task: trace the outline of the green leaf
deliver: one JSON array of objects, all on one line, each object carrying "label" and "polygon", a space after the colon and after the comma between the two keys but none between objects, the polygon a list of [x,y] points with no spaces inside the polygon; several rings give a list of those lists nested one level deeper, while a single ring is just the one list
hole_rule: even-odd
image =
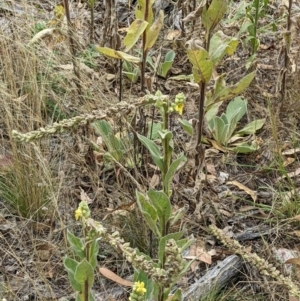
[{"label": "green leaf", "polygon": [[[153,12],[152,7],[155,1],[156,0],[147,0],[149,1],[142,0],[138,0],[137,3],[136,7],[135,12],[136,19],[141,19],[146,21],[149,23],[148,28],[149,28],[153,21]],[[148,7],[145,5],[148,4]],[[147,16],[146,20],[145,17],[145,16]]]},{"label": "green leaf", "polygon": [[166,77],[168,72],[171,68],[173,63],[173,61],[167,61],[163,62],[160,66],[160,67],[158,71],[158,75],[159,75],[165,78]]},{"label": "green leaf", "polygon": [[174,50],[169,50],[166,55],[165,58],[165,60],[163,61],[168,62],[173,62],[175,58],[176,54]]},{"label": "green leaf", "polygon": [[231,99],[238,95],[246,89],[250,84],[254,78],[256,74],[255,70],[254,72],[251,73],[242,78],[239,82],[234,85],[226,87],[218,92],[219,93],[214,93],[213,98],[213,103],[218,102],[224,101],[230,99]]},{"label": "green leaf", "polygon": [[226,126],[224,122],[220,117],[216,116],[213,120],[213,135],[215,139],[220,145],[224,145],[226,143],[225,138],[226,140],[226,136],[227,130],[229,126],[228,123]]},{"label": "green leaf", "polygon": [[148,32],[147,33],[146,43],[145,44],[144,51],[148,51],[147,52],[152,48],[156,41],[159,35],[161,29],[163,25],[164,18],[164,14],[162,10],[160,10],[157,18],[151,26]]},{"label": "green leaf", "polygon": [[[147,138],[152,139],[150,140],[155,140],[159,138],[158,131],[162,130],[161,129],[161,123],[152,123],[151,120],[148,124],[148,131]],[[152,129],[152,133],[151,131]]]},{"label": "green leaf", "polygon": [[182,293],[181,289],[177,289],[173,295],[172,293],[172,296],[170,300],[168,298],[168,301],[182,301]]},{"label": "green leaf", "polygon": [[148,25],[148,22],[144,20],[138,19],[137,19],[133,21],[127,30],[127,33],[124,39],[124,44],[126,47],[124,51],[127,52],[134,46],[141,35],[145,30]]},{"label": "green leaf", "polygon": [[159,66],[159,69],[158,74],[161,76],[166,77],[167,74],[170,69],[171,68],[174,61],[175,55],[176,55],[174,51],[172,50],[171,50],[166,54],[164,62]]},{"label": "green leaf", "polygon": [[132,83],[136,83],[138,80],[140,73],[138,68],[137,70],[136,70],[133,72],[129,72],[123,71],[123,75],[124,73]]},{"label": "green leaf", "polygon": [[126,75],[132,83],[136,83],[140,75],[140,68],[135,66],[131,63],[124,60],[123,63],[123,69],[122,73]]},{"label": "green leaf", "polygon": [[159,221],[160,221],[161,230],[163,230],[163,227],[165,227],[170,217],[171,213],[171,204],[169,199],[167,195],[163,192],[150,189],[147,193],[148,196],[153,206],[155,207]]},{"label": "green leaf", "polygon": [[68,277],[71,285],[74,290],[77,291],[81,291],[81,284],[77,281],[76,281],[74,276],[78,264],[79,263],[74,260],[68,257],[64,259],[64,265],[68,273]]},{"label": "green leaf", "polygon": [[188,206],[184,206],[178,209],[174,212],[173,212],[171,217],[170,220],[170,224],[171,226],[175,224],[181,219],[182,219],[185,214],[186,214],[188,210]]},{"label": "green leaf", "polygon": [[227,54],[227,55],[231,55],[234,53],[239,42],[237,38],[234,38],[226,36],[222,31],[219,31],[213,35],[211,39],[209,51],[209,54],[214,66]]},{"label": "green leaf", "polygon": [[231,148],[234,152],[239,153],[245,154],[253,152],[258,150],[259,147],[255,143],[250,145],[246,142],[242,142],[244,143],[241,143],[237,145],[232,148]]},{"label": "green leaf", "polygon": [[183,129],[191,136],[193,135],[193,128],[192,124],[189,123],[189,121],[181,119],[178,120]]},{"label": "green leaf", "polygon": [[233,116],[231,116],[231,118],[228,124],[229,124],[229,126],[228,130],[226,134],[226,144],[227,144],[233,134],[236,129],[239,116],[240,110],[241,112],[241,108],[242,107],[238,108],[235,112]]},{"label": "green leaf", "polygon": [[199,46],[199,49],[187,49],[187,54],[190,62],[192,63],[193,67],[193,74],[195,82],[199,84],[203,82],[207,84],[210,80],[212,75],[213,65],[211,60],[210,60],[208,52],[203,48]]},{"label": "green leaf", "polygon": [[165,176],[164,181],[164,187],[169,187],[173,179],[175,173],[178,168],[182,162],[186,161],[186,157],[182,154],[180,154],[177,159],[173,161],[169,167],[169,168]]},{"label": "green leaf", "polygon": [[149,203],[146,199],[144,195],[137,191],[136,190],[137,203],[139,208],[145,219],[147,223],[150,228],[154,233],[156,235],[159,237],[161,236],[160,232],[157,227],[156,225],[157,219],[157,213],[155,207]]},{"label": "green leaf", "polygon": [[104,139],[110,135],[113,131],[109,123],[105,120],[99,120],[101,121],[97,121],[92,124],[95,130],[98,135],[104,136]]},{"label": "green leaf", "polygon": [[171,233],[165,236],[160,238],[159,242],[159,246],[158,257],[160,263],[161,261],[161,264],[164,260],[165,250],[166,242],[171,239],[175,239],[173,240],[177,241],[182,237],[183,233],[183,231],[178,232],[172,233]]},{"label": "green leaf", "polygon": [[80,259],[83,259],[85,256],[84,252],[84,248],[85,248],[83,243],[81,239],[72,234],[68,229],[67,232],[67,237],[68,241],[70,244],[72,248]]},{"label": "green leaf", "polygon": [[78,263],[78,262],[69,257],[66,257],[64,260],[64,265],[67,271],[70,272],[68,271],[75,273]]},{"label": "green leaf", "polygon": [[138,138],[141,142],[149,151],[154,162],[159,168],[162,172],[163,168],[163,158],[159,149],[157,145],[151,140],[141,135],[137,134]]},{"label": "green leaf", "polygon": [[218,24],[221,20],[226,12],[227,8],[227,1],[223,0],[213,0],[210,5],[207,11],[205,7],[204,7],[202,15],[202,21],[206,30],[207,33],[211,32]]},{"label": "green leaf", "polygon": [[246,135],[254,134],[256,131],[262,128],[266,120],[264,117],[263,119],[261,119],[255,120],[246,125],[246,126],[237,132],[236,134],[241,136]]},{"label": "green leaf", "polygon": [[253,71],[253,72],[249,74],[244,77],[236,84],[232,87],[231,93],[234,93],[232,94],[237,95],[244,91],[251,83],[254,78],[256,74],[256,71]]},{"label": "green leaf", "polygon": [[118,59],[123,59],[129,62],[135,63],[138,64],[140,63],[140,58],[136,57],[135,57],[124,52],[115,50],[107,47],[103,47],[95,46],[95,49],[99,52],[111,58]]},{"label": "green leaf", "polygon": [[165,139],[168,141],[171,141],[173,137],[173,135],[171,131],[167,130],[162,130],[158,131],[158,134],[162,140],[166,140]]},{"label": "green leaf", "polygon": [[236,111],[240,109],[237,119],[238,122],[245,114],[247,110],[247,100],[246,100],[241,97],[237,97],[231,101],[230,102],[227,107],[226,110],[226,115],[230,123],[233,117],[236,113]]},{"label": "green leaf", "polygon": [[172,142],[173,135],[171,131],[167,130],[160,130],[157,132],[162,141],[166,141],[167,144],[169,148],[168,147],[168,152],[172,152],[173,148],[173,140]]},{"label": "green leaf", "polygon": [[95,239],[94,239],[91,244],[89,250],[89,262],[91,265],[93,269],[95,269],[97,264],[97,256],[99,252],[99,248],[98,241]]},{"label": "green leaf", "polygon": [[[206,112],[205,117],[207,121],[209,126],[210,126],[210,124],[213,119],[217,114],[222,103],[220,102],[218,102],[209,107],[208,111]],[[212,130],[211,128],[210,130]]]},{"label": "green leaf", "polygon": [[178,248],[179,246],[182,250],[183,251],[185,250],[194,243],[195,243],[195,239],[187,238],[183,238],[185,239],[181,239],[177,241]]},{"label": "green leaf", "polygon": [[105,120],[100,120],[102,121],[97,121],[93,123],[93,126],[98,134],[101,136],[104,142],[107,147],[108,151],[111,154],[109,155],[113,156],[119,163],[123,156],[124,150],[122,146],[121,142],[113,133],[113,131],[109,123]]},{"label": "green leaf", "polygon": [[[84,294],[84,290],[87,289],[88,289],[89,292],[94,282],[94,270],[89,262],[88,262],[85,257],[77,266],[74,277],[77,282],[81,284],[82,289],[82,293]],[[87,283],[87,287],[86,288],[86,283]]]},{"label": "green leaf", "polygon": [[220,117],[223,121],[225,125],[229,124],[229,121],[225,113],[222,113]]}]

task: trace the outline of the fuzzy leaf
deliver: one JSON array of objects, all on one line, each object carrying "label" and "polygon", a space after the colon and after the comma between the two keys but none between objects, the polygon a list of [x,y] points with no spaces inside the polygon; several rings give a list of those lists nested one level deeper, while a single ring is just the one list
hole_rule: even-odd
[{"label": "fuzzy leaf", "polygon": [[230,121],[236,113],[237,110],[240,109],[237,117],[237,121],[239,121],[245,114],[247,110],[247,100],[246,100],[241,97],[237,97],[231,101],[230,102],[227,107],[226,110],[226,115],[230,124]]},{"label": "fuzzy leaf", "polygon": [[258,150],[259,147],[257,145],[253,144],[255,145],[250,144],[252,145],[247,144],[249,143],[244,142],[242,143],[241,143],[237,145],[233,148],[232,149],[234,152],[239,153],[245,154],[253,152]]},{"label": "fuzzy leaf", "polygon": [[218,102],[222,102],[226,100],[231,99],[238,95],[246,89],[250,85],[256,74],[256,72],[255,71],[251,73],[242,78],[239,82],[231,86],[225,87],[217,93],[214,93],[213,98],[213,103]]},{"label": "fuzzy leaf", "polygon": [[158,37],[160,32],[163,25],[164,18],[164,14],[162,10],[160,10],[157,18],[151,26],[148,32],[147,31],[147,36],[145,45],[144,50],[148,52],[153,46],[155,43]]},{"label": "fuzzy leaf", "polygon": [[183,129],[191,136],[193,135],[193,130],[194,130],[192,125],[193,124],[189,123],[189,121],[181,119],[179,119],[179,122]]},{"label": "fuzzy leaf", "polygon": [[159,138],[158,131],[161,131],[161,123],[155,123],[149,122],[148,125],[148,129],[147,138],[149,138],[151,140],[155,140]]},{"label": "fuzzy leaf", "polygon": [[230,55],[234,53],[239,42],[237,38],[234,38],[226,36],[223,32],[219,31],[213,35],[211,39],[209,51],[210,57],[214,65],[222,59],[225,55],[225,54]]},{"label": "fuzzy leaf", "polygon": [[84,245],[80,238],[79,238],[74,235],[68,230],[67,231],[67,239],[70,244],[72,248],[80,259],[83,259],[85,257],[84,250]]},{"label": "fuzzy leaf", "polygon": [[171,51],[168,51],[165,57],[165,60],[163,61],[168,62],[173,62],[175,58],[176,54],[174,50],[169,50]]},{"label": "fuzzy leaf", "polygon": [[141,142],[149,151],[154,162],[159,168],[162,172],[163,168],[163,158],[159,149],[157,145],[151,140],[141,135],[137,134],[138,138]]},{"label": "fuzzy leaf", "polygon": [[229,126],[228,130],[226,134],[226,140],[225,138],[226,144],[227,144],[236,129],[237,125],[237,124],[239,117],[241,109],[241,107],[239,107],[231,117],[228,124],[229,124]]},{"label": "fuzzy leaf", "polygon": [[[138,0],[137,3],[136,7],[135,12],[136,19],[139,19],[147,21],[149,23],[148,28],[149,28],[153,21],[153,11],[152,7],[155,1],[156,0],[147,0],[149,1],[143,0]],[[147,19],[145,19],[145,16],[147,16]],[[145,5],[148,4],[148,7]]]},{"label": "fuzzy leaf", "polygon": [[155,207],[148,202],[143,194],[137,191],[136,190],[137,203],[139,208],[145,219],[147,223],[150,228],[154,233],[156,235],[159,237],[161,236],[159,231],[156,225],[157,219],[157,213]]},{"label": "fuzzy leaf", "polygon": [[97,264],[97,258],[99,251],[99,247],[98,242],[95,238],[91,244],[89,250],[89,262],[91,265],[93,269],[95,269]]},{"label": "fuzzy leaf", "polygon": [[182,293],[181,289],[177,289],[174,294],[170,295],[169,296],[167,300],[165,301],[181,301],[182,299]]},{"label": "fuzzy leaf", "polygon": [[135,63],[138,64],[140,63],[140,58],[130,55],[124,52],[115,50],[107,47],[103,47],[95,46],[95,49],[99,52],[111,58],[118,59],[123,59],[129,62]]},{"label": "fuzzy leaf", "polygon": [[208,83],[211,78],[212,74],[213,66],[212,61],[210,60],[208,52],[203,48],[199,46],[199,49],[187,49],[187,54],[189,59],[193,66],[193,74],[195,82],[199,84],[203,82]]},{"label": "fuzzy leaf", "polygon": [[163,77],[166,78],[168,72],[171,68],[173,63],[173,61],[166,61],[162,63],[158,72],[158,76],[159,75]]},{"label": "fuzzy leaf", "polygon": [[75,291],[79,291],[81,290],[81,286],[79,282],[75,280],[75,279],[74,275],[78,264],[79,263],[74,260],[68,257],[64,259],[64,265],[68,273],[68,277],[72,287]]},{"label": "fuzzy leaf", "polygon": [[214,125],[213,128],[213,135],[215,139],[220,145],[224,145],[226,137],[226,133],[229,126],[227,123],[226,126],[224,122],[220,117],[216,116],[213,120]]},{"label": "fuzzy leaf", "polygon": [[90,263],[84,258],[77,266],[74,277],[77,282],[81,284],[82,288],[86,287],[85,286],[86,280],[88,285],[88,287],[87,288],[89,291],[92,286],[94,281],[94,271]]},{"label": "fuzzy leaf", "polygon": [[244,91],[251,83],[254,78],[256,74],[256,71],[255,71],[251,73],[242,78],[239,82],[232,87],[232,89],[231,93],[234,93],[232,94],[237,95]]},{"label": "fuzzy leaf", "polygon": [[160,222],[161,228],[165,226],[170,217],[171,213],[171,205],[170,201],[168,197],[164,192],[151,189],[147,192],[147,194],[152,204],[155,208]]},{"label": "fuzzy leaf", "polygon": [[124,51],[127,52],[134,46],[141,35],[145,30],[148,25],[148,22],[140,19],[137,19],[132,22],[127,31],[127,33],[124,39],[124,44],[126,47]]},{"label": "fuzzy leaf", "polygon": [[262,128],[266,120],[264,117],[263,119],[261,119],[255,120],[246,125],[246,126],[237,132],[236,134],[241,136],[245,135],[249,135],[253,134],[258,130]]},{"label": "fuzzy leaf", "polygon": [[210,126],[210,124],[213,119],[217,114],[222,103],[220,102],[218,102],[210,106],[206,113],[205,112],[205,117],[209,126]]},{"label": "fuzzy leaf", "polygon": [[158,74],[163,77],[166,77],[167,74],[171,67],[172,67],[176,53],[172,50],[171,50],[166,54],[164,62],[159,66],[159,69]]},{"label": "fuzzy leaf", "polygon": [[93,126],[98,134],[101,136],[107,148],[109,153],[116,161],[120,162],[123,156],[124,149],[123,149],[121,141],[116,137],[115,136],[111,127],[109,123],[105,120],[101,120],[93,123]]},{"label": "fuzzy leaf", "polygon": [[213,0],[209,6],[208,10],[204,7],[202,15],[202,21],[206,30],[206,32],[211,32],[221,20],[226,12],[227,8],[227,1],[223,0]]},{"label": "fuzzy leaf", "polygon": [[169,168],[165,176],[164,183],[165,187],[169,187],[170,184],[173,178],[175,173],[182,162],[186,161],[186,157],[182,154],[180,155],[179,155],[177,159],[173,161],[169,167]]}]

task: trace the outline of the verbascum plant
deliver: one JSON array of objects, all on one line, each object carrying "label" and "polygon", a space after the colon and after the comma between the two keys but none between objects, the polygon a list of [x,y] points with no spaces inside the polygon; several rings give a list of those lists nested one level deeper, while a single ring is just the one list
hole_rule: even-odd
[{"label": "verbascum plant", "polygon": [[[154,45],[158,37],[164,22],[164,14],[162,10],[159,11],[156,19],[155,20],[152,8],[154,4],[155,0],[138,0],[137,5],[135,11],[135,15],[136,19],[132,22],[127,31],[126,37],[124,39],[124,44],[125,48],[124,52],[109,48],[96,46],[96,50],[105,55],[111,58],[122,60],[139,65],[141,73],[141,90],[144,91],[145,77],[145,72],[147,56],[150,50]],[[133,46],[135,46],[141,35],[142,39],[142,58],[136,57],[131,55],[127,53]]]},{"label": "verbascum plant", "polygon": [[273,278],[281,285],[285,286],[289,291],[289,293],[296,297],[300,298],[300,289],[290,278],[283,276],[281,272],[279,271],[271,264],[264,259],[260,257],[255,253],[251,253],[248,251],[235,240],[231,239],[222,232],[223,231],[219,229],[214,225],[209,226],[211,233],[223,243],[227,247],[236,254],[239,255],[246,261],[257,268],[262,275],[268,276]]},{"label": "verbascum plant", "polygon": [[140,98],[140,101],[133,105],[126,102],[121,102],[116,104],[112,107],[105,110],[95,110],[90,113],[84,114],[79,115],[69,119],[65,119],[58,122],[53,123],[53,125],[23,134],[15,130],[12,131],[12,137],[17,140],[27,142],[40,139],[53,134],[60,133],[77,128],[77,127],[85,125],[96,120],[101,120],[110,117],[116,116],[117,114],[126,115],[138,107],[156,102],[148,97]]}]

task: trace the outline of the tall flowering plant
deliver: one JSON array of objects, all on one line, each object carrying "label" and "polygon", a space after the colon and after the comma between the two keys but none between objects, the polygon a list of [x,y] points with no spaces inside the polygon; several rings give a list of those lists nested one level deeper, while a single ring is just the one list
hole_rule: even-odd
[{"label": "tall flowering plant", "polygon": [[83,199],[75,212],[75,218],[81,222],[82,226],[83,238],[79,238],[69,232],[67,236],[74,253],[73,258],[69,257],[65,258],[64,263],[73,289],[77,292],[76,301],[93,301],[94,297],[91,289],[94,281],[94,272],[96,265],[97,254],[99,250],[98,241],[101,237],[112,246],[123,253],[127,261],[131,263],[135,271],[134,278],[135,283],[129,284],[133,287],[128,301],[144,301],[148,300],[167,301],[181,301],[182,297],[180,289],[173,291],[174,285],[190,266],[182,257],[182,252],[194,241],[183,237],[183,231],[171,232],[171,226],[178,222],[186,211],[186,207],[173,211],[170,199],[173,192],[172,181],[176,172],[186,160],[185,154],[174,155],[173,150],[173,135],[169,128],[169,115],[174,112],[183,113],[185,98],[182,93],[178,94],[173,102],[167,96],[158,91],[155,95],[148,95],[148,104],[154,104],[159,109],[162,117],[161,129],[158,133],[160,141],[156,143],[145,136],[138,135],[139,140],[148,150],[154,162],[158,167],[161,173],[161,190],[150,189],[145,193],[136,190],[137,204],[148,226],[158,240],[158,244],[156,252],[158,258],[153,258],[132,247],[120,237],[118,232],[110,233],[98,222],[91,218],[87,202]]}]

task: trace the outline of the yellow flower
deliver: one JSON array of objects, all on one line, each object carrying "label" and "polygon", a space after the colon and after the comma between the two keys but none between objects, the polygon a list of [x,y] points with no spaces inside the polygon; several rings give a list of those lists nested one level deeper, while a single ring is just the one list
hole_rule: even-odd
[{"label": "yellow flower", "polygon": [[57,5],[54,9],[54,13],[57,19],[62,20],[65,14],[65,10],[63,6],[61,5]]},{"label": "yellow flower", "polygon": [[75,219],[77,220],[83,216],[83,212],[82,212],[81,208],[78,208],[75,212]]},{"label": "yellow flower", "polygon": [[142,296],[143,295],[147,292],[147,291],[145,287],[145,283],[143,282],[137,281],[139,282],[135,282],[134,289],[135,292]]},{"label": "yellow flower", "polygon": [[184,103],[180,102],[181,103],[177,103],[175,106],[175,111],[179,113],[181,116],[183,113]]}]

